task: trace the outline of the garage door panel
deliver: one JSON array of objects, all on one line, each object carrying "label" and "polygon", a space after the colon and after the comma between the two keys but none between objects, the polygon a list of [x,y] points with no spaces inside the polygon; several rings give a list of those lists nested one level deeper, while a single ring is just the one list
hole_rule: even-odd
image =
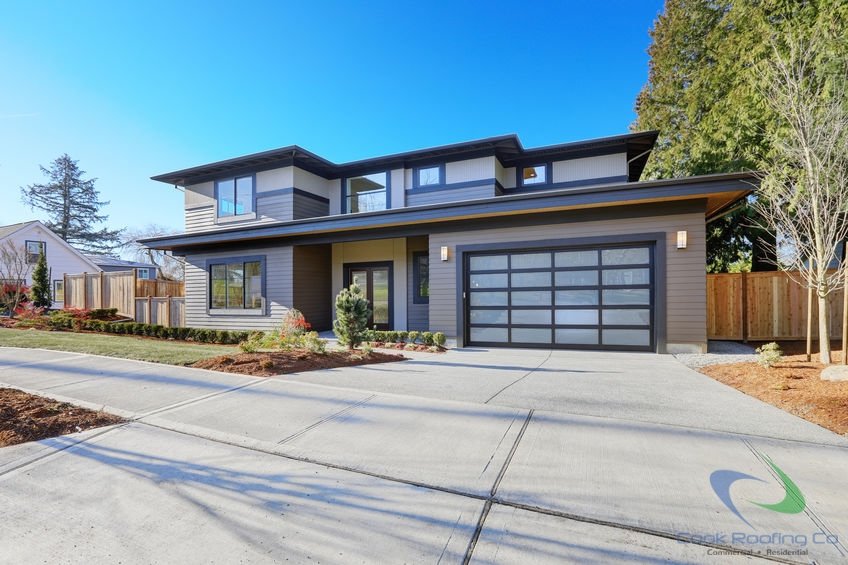
[{"label": "garage door panel", "polygon": [[650,350],[653,345],[653,286],[654,282],[653,249],[650,245],[595,248],[528,250],[473,254],[466,257],[465,266],[467,342],[472,345],[552,346],[565,348]]}]

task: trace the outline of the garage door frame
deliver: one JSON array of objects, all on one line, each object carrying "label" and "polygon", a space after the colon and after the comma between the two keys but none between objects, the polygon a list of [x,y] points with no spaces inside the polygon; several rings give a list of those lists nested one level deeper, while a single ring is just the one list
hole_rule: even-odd
[{"label": "garage door frame", "polygon": [[[468,292],[466,285],[466,255],[475,253],[494,251],[530,251],[535,249],[548,250],[552,248],[587,247],[601,247],[617,245],[632,246],[640,244],[653,246],[654,298],[653,322],[654,330],[653,340],[655,352],[666,353],[666,244],[667,236],[665,232],[615,235],[580,238],[552,239],[529,241],[507,241],[495,243],[464,245],[455,248],[456,268],[456,312],[458,345],[463,346],[467,342],[466,303]],[[545,344],[537,347],[549,348],[553,346]],[[530,347],[523,345],[515,347]]]}]

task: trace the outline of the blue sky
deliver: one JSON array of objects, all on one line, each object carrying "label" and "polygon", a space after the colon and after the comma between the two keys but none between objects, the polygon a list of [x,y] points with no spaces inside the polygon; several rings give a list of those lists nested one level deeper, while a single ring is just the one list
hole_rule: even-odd
[{"label": "blue sky", "polygon": [[151,222],[182,230],[182,195],[171,187],[148,180],[150,175],[295,143],[337,162],[508,133],[518,133],[525,148],[626,132],[633,119],[633,100],[647,77],[649,30],[662,5],[662,0],[565,1],[532,3],[496,2],[191,2],[187,1],[101,2],[82,0],[74,2],[4,2],[0,7],[0,188],[4,197],[0,226],[40,216],[20,203],[19,186],[44,180],[37,167],[67,151],[98,183],[112,227],[141,227]]}]

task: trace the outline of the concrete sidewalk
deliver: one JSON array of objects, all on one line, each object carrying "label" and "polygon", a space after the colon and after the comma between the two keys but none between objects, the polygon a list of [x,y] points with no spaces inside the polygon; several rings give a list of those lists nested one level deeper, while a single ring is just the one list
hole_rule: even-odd
[{"label": "concrete sidewalk", "polygon": [[[848,533],[848,499],[842,491],[848,458],[844,439],[809,424],[801,425],[766,410],[755,413],[769,434],[733,434],[691,421],[686,426],[622,417],[605,417],[520,406],[529,397],[535,403],[556,379],[592,370],[553,355],[523,360],[512,352],[486,358],[501,387],[529,382],[528,366],[543,366],[550,383],[501,405],[468,402],[274,379],[254,379],[205,371],[56,352],[1,349],[0,382],[101,407],[134,419],[131,424],[0,450],[0,506],[8,517],[0,531],[0,562],[60,561],[81,562],[227,561],[422,562],[583,562],[644,561],[705,562],[721,550],[807,552],[763,557],[794,562],[837,562],[848,554],[841,542]],[[746,501],[778,502],[784,494],[779,478],[765,461],[768,456],[795,481],[807,500],[804,512],[784,515]],[[731,494],[747,524],[725,507],[711,487],[710,475],[723,468],[761,479],[738,481]],[[431,358],[376,367],[408,383],[407,374],[435,362]],[[320,372],[335,379],[362,380],[362,373],[354,368]],[[785,534],[767,543],[745,536],[765,532]],[[635,404],[624,387],[620,403]],[[448,372],[456,356],[441,357]],[[801,437],[781,440],[782,429]],[[815,534],[832,542],[814,544]],[[469,380],[457,386],[470,394]],[[652,358],[643,357],[647,376]]]}]

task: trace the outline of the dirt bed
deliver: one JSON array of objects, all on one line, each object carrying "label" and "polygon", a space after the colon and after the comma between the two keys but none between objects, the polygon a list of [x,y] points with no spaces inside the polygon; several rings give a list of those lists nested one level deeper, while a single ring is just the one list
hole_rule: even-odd
[{"label": "dirt bed", "polygon": [[360,351],[351,352],[345,351],[330,351],[325,354],[317,354],[306,351],[295,350],[254,353],[245,353],[219,356],[198,361],[191,366],[198,368],[258,376],[271,376],[283,374],[341,367],[401,361],[407,358],[401,355],[378,352],[367,354]]},{"label": "dirt bed", "polygon": [[[735,363],[702,367],[699,371],[721,382],[800,417],[843,435],[848,434],[848,382],[821,381],[820,374],[825,366],[817,362],[818,355],[814,352],[811,363],[806,361],[803,342],[780,343],[786,355],[782,361],[769,369],[754,363]],[[833,363],[840,362],[841,352],[835,350],[832,354]]]},{"label": "dirt bed", "polygon": [[15,389],[0,388],[0,447],[44,439],[123,422],[122,418],[102,412],[97,412],[62,402],[29,394]]}]

